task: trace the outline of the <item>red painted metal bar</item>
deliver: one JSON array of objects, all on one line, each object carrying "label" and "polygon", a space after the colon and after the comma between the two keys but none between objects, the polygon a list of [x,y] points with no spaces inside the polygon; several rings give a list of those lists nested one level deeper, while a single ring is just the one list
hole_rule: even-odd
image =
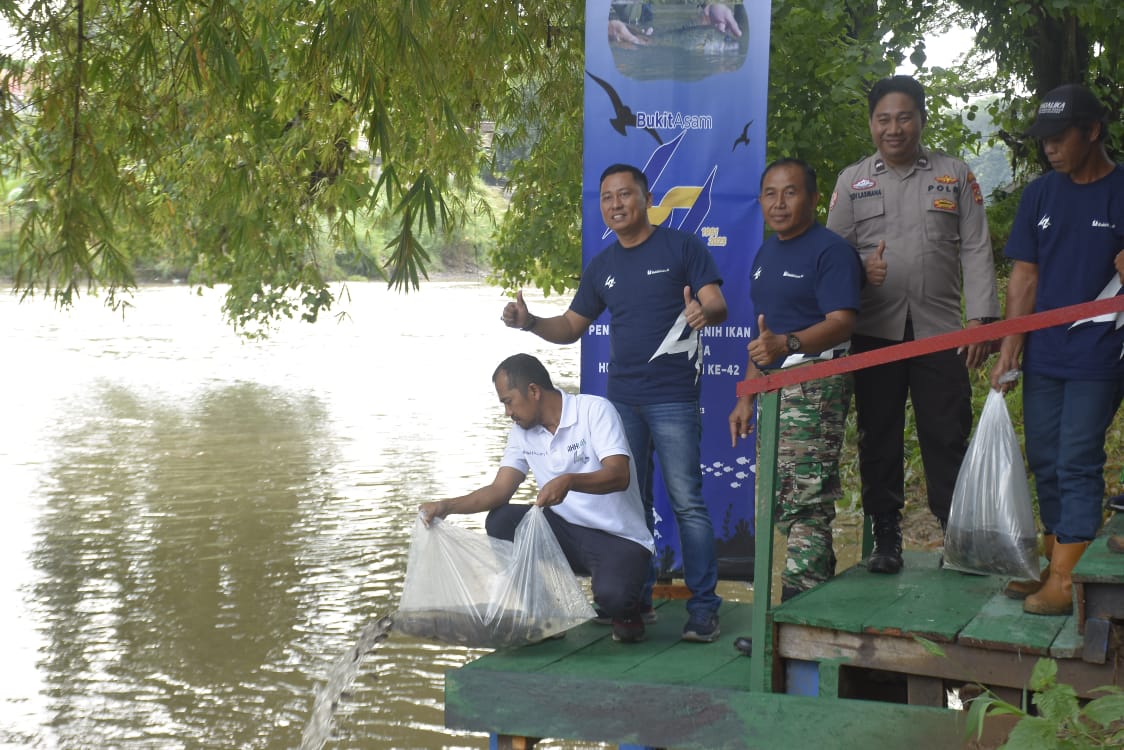
[{"label": "red painted metal bar", "polygon": [[779,389],[785,386],[939,351],[995,340],[1007,335],[1021,333],[1111,313],[1124,312],[1124,295],[1069,306],[903,343],[807,366],[778,371],[762,377],[739,381],[736,392],[738,397]]},{"label": "red painted metal bar", "polygon": [[[1124,295],[1112,298],[1074,305],[886,347],[872,351],[802,367],[793,368],[737,383],[737,396],[762,394],[758,418],[759,450],[757,465],[757,487],[756,530],[765,532],[756,534],[754,589],[754,607],[751,617],[751,633],[754,646],[751,657],[750,690],[771,693],[775,677],[773,673],[772,580],[774,511],[778,484],[777,469],[777,437],[779,429],[779,389],[788,385],[865,368],[911,357],[998,339],[1005,336],[1113,313],[1124,312]],[[870,552],[864,538],[864,555]]]}]

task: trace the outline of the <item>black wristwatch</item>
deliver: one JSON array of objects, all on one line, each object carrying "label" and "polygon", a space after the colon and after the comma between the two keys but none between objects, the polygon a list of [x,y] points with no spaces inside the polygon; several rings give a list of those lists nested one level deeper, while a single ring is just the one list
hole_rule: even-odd
[{"label": "black wristwatch", "polygon": [[792,353],[799,352],[802,345],[800,339],[794,334],[789,333],[787,336],[786,345],[788,352]]}]

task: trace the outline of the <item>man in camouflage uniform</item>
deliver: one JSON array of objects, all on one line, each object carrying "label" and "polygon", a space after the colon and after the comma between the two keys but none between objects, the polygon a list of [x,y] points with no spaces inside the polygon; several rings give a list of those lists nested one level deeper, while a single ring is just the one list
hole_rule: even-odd
[{"label": "man in camouflage uniform", "polygon": [[[815,173],[804,161],[783,158],[767,166],[762,178],[760,199],[765,221],[775,233],[764,242],[754,261],[751,280],[751,296],[757,317],[756,335],[748,346],[747,377],[759,377],[770,370],[804,365],[845,355],[858,311],[863,272],[858,255],[845,240],[814,221],[818,196]],[[839,457],[851,392],[851,375],[837,375],[784,387],[781,392],[778,476],[780,481],[776,526],[788,537],[786,564],[782,576],[782,601],[829,579],[835,571],[831,524],[835,516],[835,502],[840,498]],[[752,431],[753,398],[741,397],[729,418],[732,445]]]}]

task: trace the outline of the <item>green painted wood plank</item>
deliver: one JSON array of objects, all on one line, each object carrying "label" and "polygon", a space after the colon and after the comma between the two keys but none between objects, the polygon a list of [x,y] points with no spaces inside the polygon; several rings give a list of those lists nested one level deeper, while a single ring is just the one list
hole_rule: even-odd
[{"label": "green painted wood plank", "polygon": [[872,574],[860,565],[856,565],[824,584],[781,605],[773,611],[774,622],[829,628],[860,634],[871,611],[886,607],[902,595],[895,585],[896,576]]},{"label": "green painted wood plank", "polygon": [[954,642],[959,631],[974,618],[981,607],[1004,586],[1005,580],[997,577],[968,575],[938,567],[939,553],[906,553],[906,565],[899,577],[902,595],[883,608],[873,611],[865,623],[865,632],[907,636],[918,635],[937,642]]},{"label": "green painted wood plank", "polygon": [[711,688],[747,691],[751,690],[750,676],[751,668],[751,658],[741,654],[735,654],[735,658],[707,676],[706,685]]},{"label": "green painted wood plank", "polygon": [[[837,700],[679,686],[669,690],[658,685],[629,686],[636,689],[621,689],[620,685],[566,676],[546,684],[527,673],[491,674],[457,669],[446,680],[446,724],[449,728],[523,736],[669,747],[685,750],[729,750],[807,747],[890,747],[961,748],[964,732],[964,714],[943,709],[866,701]],[[637,689],[642,689],[643,700],[637,700]]]},{"label": "green painted wood plank", "polygon": [[969,646],[1046,655],[1068,618],[1040,616],[1024,613],[1021,601],[1013,600],[1000,593],[992,597],[981,609],[977,615],[960,633],[959,643]]},{"label": "green painted wood plank", "polygon": [[969,576],[938,568],[939,554],[932,552],[908,552],[904,553],[905,565],[901,573],[896,575],[872,574],[859,564],[827,583],[792,600],[776,610],[774,616],[777,622],[824,627],[855,633],[868,632],[924,636],[932,640],[951,641],[976,612],[1003,584],[1003,579],[985,576]]},{"label": "green painted wood plank", "polygon": [[[726,601],[719,611],[721,635],[715,642],[708,644],[679,641],[661,654],[658,659],[652,659],[638,664],[621,676],[629,681],[672,682],[676,684],[697,684],[706,686],[711,684],[710,676],[732,662],[746,659],[732,646],[736,636],[749,634],[752,620],[752,606]],[[671,634],[672,639],[678,638],[679,630]],[[652,634],[651,639],[663,634]],[[681,623],[685,623],[685,611]]]},{"label": "green painted wood plank", "polygon": [[1124,513],[1115,513],[1108,521],[1097,538],[1092,542],[1075,567],[1072,575],[1075,582],[1117,583],[1124,585],[1124,555],[1112,552],[1107,548],[1108,536],[1115,534],[1124,534]]},{"label": "green painted wood plank", "polygon": [[1078,625],[1076,617],[1068,616],[1051,645],[1049,655],[1056,659],[1062,659],[1081,658],[1084,646],[1084,639],[1078,632]]},{"label": "green painted wood plank", "polygon": [[485,655],[467,664],[461,668],[474,669],[535,672],[558,661],[574,658],[591,644],[611,636],[611,628],[588,622],[567,631],[564,638],[512,649],[501,649]]}]

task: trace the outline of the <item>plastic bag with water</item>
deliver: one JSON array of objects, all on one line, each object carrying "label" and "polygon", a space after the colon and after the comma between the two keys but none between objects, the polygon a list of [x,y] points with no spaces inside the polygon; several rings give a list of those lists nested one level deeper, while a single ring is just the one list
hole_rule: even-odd
[{"label": "plastic bag with water", "polygon": [[492,538],[437,518],[427,527],[419,514],[410,545],[405,582],[399,608],[394,618],[396,631],[422,638],[471,647],[499,648],[539,642],[596,616],[594,611],[564,555],[540,506],[532,507],[516,529],[513,542]]},{"label": "plastic bag with water", "polygon": [[1029,486],[1020,447],[1002,394],[992,389],[986,400],[979,422],[960,469],[954,491],[944,547],[944,566],[965,572],[1007,576],[1023,579],[1036,579],[1040,576],[1036,531]]}]

